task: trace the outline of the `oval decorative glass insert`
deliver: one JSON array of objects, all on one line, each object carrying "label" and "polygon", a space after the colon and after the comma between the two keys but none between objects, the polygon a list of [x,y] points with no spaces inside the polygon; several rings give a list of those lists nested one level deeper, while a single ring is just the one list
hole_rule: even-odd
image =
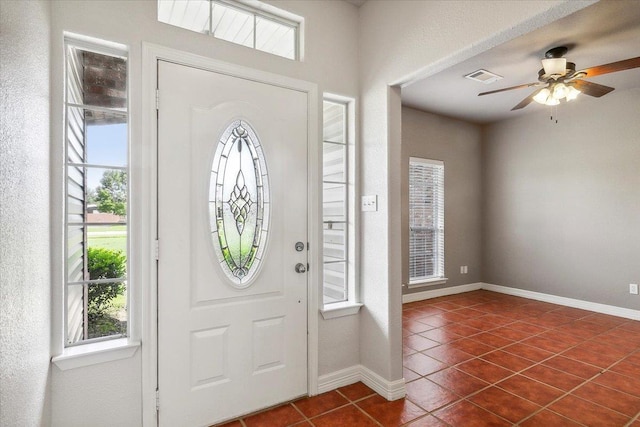
[{"label": "oval decorative glass insert", "polygon": [[259,139],[250,124],[243,120],[235,120],[222,132],[213,160],[209,192],[209,211],[213,246],[222,268],[234,287],[241,289],[248,287],[260,266],[267,241],[269,218],[269,190],[267,169],[263,151]]}]

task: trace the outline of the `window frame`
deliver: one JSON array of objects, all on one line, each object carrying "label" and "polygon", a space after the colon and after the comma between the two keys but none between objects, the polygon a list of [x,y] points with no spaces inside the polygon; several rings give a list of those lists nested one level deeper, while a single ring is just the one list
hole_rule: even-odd
[{"label": "window frame", "polygon": [[[408,265],[408,287],[429,286],[444,284],[449,280],[445,277],[445,207],[444,199],[445,197],[445,165],[443,161],[416,157],[409,157],[408,180],[408,208],[409,212],[408,231],[408,242],[409,248]],[[412,169],[415,167],[427,167],[439,173],[438,188],[434,189],[434,195],[431,196],[437,198],[437,206],[430,207],[436,211],[436,232],[431,244],[436,250],[436,254],[433,258],[435,267],[435,274],[428,276],[412,277],[411,260],[413,251],[412,236],[412,223],[411,225],[412,212],[411,187],[418,184],[412,182]]]},{"label": "window frame", "polygon": [[[219,40],[234,44],[289,60],[296,61],[302,61],[303,56],[302,45],[304,26],[304,19],[294,14],[266,3],[255,0],[206,0],[208,4],[208,26],[200,31],[160,20],[159,12],[157,18],[158,22],[179,27],[183,29],[209,35]],[[244,13],[250,14],[253,22],[252,29],[252,42],[250,46],[220,37],[216,35],[213,26],[213,8],[215,4]],[[257,48],[257,37],[256,39],[258,18],[263,19],[293,30],[293,37],[294,41],[293,46],[293,57],[284,56],[267,50]]]},{"label": "window frame", "polygon": [[[352,98],[324,92],[322,102],[326,102],[343,105],[345,114],[344,127],[345,167],[345,238],[345,260],[346,300],[337,302],[324,303],[324,254],[321,258],[323,262],[322,274],[319,283],[321,313],[324,319],[328,319],[357,314],[363,305],[360,301],[359,278],[359,247],[356,233],[359,222],[359,212],[356,201],[360,198],[357,182],[358,171],[356,139],[356,101]],[[324,181],[322,170],[324,155],[323,150],[325,139],[323,133],[319,149],[320,153],[320,193],[322,201]],[[322,203],[320,203],[321,250],[324,244],[324,217]],[[324,116],[322,116],[322,125],[320,129],[324,129]]]},{"label": "window frame", "polygon": [[[64,91],[63,96],[63,149],[64,155],[63,166],[64,176],[63,205],[63,224],[62,237],[64,244],[63,256],[62,305],[63,329],[62,333],[63,355],[55,358],[54,361],[61,360],[61,367],[67,366],[65,356],[74,358],[88,351],[101,351],[116,347],[135,348],[136,344],[129,341],[132,333],[131,316],[131,264],[131,174],[130,85],[130,66],[129,53],[126,47],[112,43],[88,40],[82,37],[65,36],[63,44]],[[69,192],[68,183],[70,167],[83,167],[86,175],[87,168],[124,171],[127,175],[126,232],[126,275],[122,278],[69,281],[68,245],[69,231],[71,227],[89,227],[94,224],[85,219],[80,223],[70,223],[68,213]],[[68,311],[69,286],[84,285],[102,282],[125,282],[127,329],[125,333],[80,340],[69,344]],[[104,165],[87,161],[80,163],[70,161],[68,137],[70,109],[97,111],[112,113],[126,117],[127,131],[127,161],[125,166]],[[68,57],[71,48],[107,56],[125,59],[127,66],[125,79],[126,83],[126,104],[124,108],[115,108],[76,103],[69,99],[69,74]],[[88,231],[84,230],[84,245],[86,245]],[[87,149],[85,134],[85,150]]]}]

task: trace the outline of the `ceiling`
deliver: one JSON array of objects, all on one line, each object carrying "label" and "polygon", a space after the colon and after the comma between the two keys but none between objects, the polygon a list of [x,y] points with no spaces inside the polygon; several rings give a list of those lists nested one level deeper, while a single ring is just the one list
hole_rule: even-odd
[{"label": "ceiling", "polygon": [[[534,102],[520,111],[509,111],[536,89],[527,88],[478,97],[478,93],[537,81],[537,73],[541,66],[540,60],[548,49],[557,46],[568,46],[570,51],[565,56],[580,69],[640,56],[640,0],[604,0],[549,25],[503,44],[402,89],[402,101],[404,105],[435,113],[476,123],[488,123],[522,115],[549,108]],[[590,78],[591,82],[603,84],[621,90],[640,87],[640,68]],[[484,69],[504,77],[496,82],[488,84],[467,80],[464,76],[479,69]],[[597,98],[581,95],[574,102],[598,102]]]}]

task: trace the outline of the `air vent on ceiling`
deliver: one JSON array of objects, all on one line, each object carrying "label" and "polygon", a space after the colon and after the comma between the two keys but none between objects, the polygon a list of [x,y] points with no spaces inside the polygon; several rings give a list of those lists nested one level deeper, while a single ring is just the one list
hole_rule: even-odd
[{"label": "air vent on ceiling", "polygon": [[464,76],[465,78],[486,84],[492,83],[503,78],[503,77],[483,69],[478,70],[473,72],[469,74]]}]

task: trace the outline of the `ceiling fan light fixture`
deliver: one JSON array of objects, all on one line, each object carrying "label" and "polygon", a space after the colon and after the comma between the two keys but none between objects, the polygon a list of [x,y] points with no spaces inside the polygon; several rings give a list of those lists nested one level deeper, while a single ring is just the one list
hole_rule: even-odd
[{"label": "ceiling fan light fixture", "polygon": [[542,65],[547,76],[557,75],[564,76],[568,70],[566,68],[567,62],[566,58],[547,58],[542,60]]},{"label": "ceiling fan light fixture", "polygon": [[569,89],[565,84],[561,83],[556,83],[553,88],[553,98],[559,100],[566,97],[570,91],[569,90]]},{"label": "ceiling fan light fixture", "polygon": [[541,104],[546,104],[547,101],[551,94],[550,90],[547,88],[542,88],[533,98],[533,100]]},{"label": "ceiling fan light fixture", "polygon": [[574,87],[573,86],[569,86],[568,92],[566,95],[566,101],[568,102],[576,99],[577,97],[581,92]]}]

